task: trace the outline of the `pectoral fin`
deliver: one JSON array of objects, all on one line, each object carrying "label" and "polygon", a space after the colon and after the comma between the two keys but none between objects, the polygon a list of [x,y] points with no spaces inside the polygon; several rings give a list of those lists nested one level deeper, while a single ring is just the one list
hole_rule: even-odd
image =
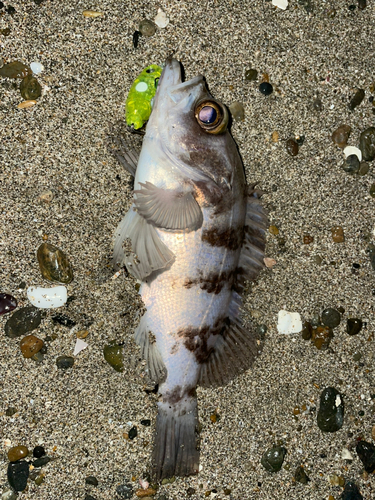
[{"label": "pectoral fin", "polygon": [[115,233],[116,237],[114,248],[114,252],[113,263],[115,268],[125,264],[130,273],[137,279],[143,280],[153,272],[168,267],[174,260],[175,256],[161,240],[155,228],[136,212],[133,205],[119,225]]},{"label": "pectoral fin", "polygon": [[140,183],[142,189],[133,191],[136,196],[134,202],[140,215],[150,223],[161,228],[179,230],[185,229],[196,230],[202,225],[203,217],[200,207],[191,192],[187,192],[162,189],[155,186],[149,182],[144,183]]}]

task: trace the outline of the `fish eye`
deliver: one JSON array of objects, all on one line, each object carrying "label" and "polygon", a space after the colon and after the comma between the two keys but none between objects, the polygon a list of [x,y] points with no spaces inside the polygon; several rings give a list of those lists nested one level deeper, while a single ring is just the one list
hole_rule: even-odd
[{"label": "fish eye", "polygon": [[224,105],[213,100],[204,100],[197,104],[195,111],[195,117],[202,129],[209,133],[216,134],[223,133],[226,129],[228,122],[228,112]]},{"label": "fish eye", "polygon": [[148,68],[146,71],[146,73],[153,73],[155,70],[152,68]]}]

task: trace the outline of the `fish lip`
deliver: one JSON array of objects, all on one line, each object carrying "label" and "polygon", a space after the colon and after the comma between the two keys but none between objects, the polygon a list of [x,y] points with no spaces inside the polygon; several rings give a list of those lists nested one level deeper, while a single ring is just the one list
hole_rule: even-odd
[{"label": "fish lip", "polygon": [[158,89],[160,89],[160,93],[166,86],[166,88],[182,83],[182,77],[181,66],[178,60],[170,56],[166,60],[163,70],[158,83]]}]

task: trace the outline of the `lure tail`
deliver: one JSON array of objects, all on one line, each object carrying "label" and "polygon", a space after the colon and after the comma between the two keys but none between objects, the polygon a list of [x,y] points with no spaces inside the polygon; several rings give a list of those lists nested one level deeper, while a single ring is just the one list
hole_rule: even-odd
[{"label": "lure tail", "polygon": [[197,402],[196,397],[187,397],[174,404],[162,402],[158,402],[158,413],[156,423],[156,434],[153,459],[153,472],[157,481],[174,476],[186,476],[198,473],[199,461],[199,452]]}]

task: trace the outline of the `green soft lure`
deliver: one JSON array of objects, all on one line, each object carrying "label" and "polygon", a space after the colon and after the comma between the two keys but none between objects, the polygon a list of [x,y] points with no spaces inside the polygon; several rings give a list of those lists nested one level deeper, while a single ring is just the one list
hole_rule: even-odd
[{"label": "green soft lure", "polygon": [[127,125],[135,130],[139,129],[148,121],[152,108],[152,100],[155,94],[158,80],[162,72],[162,68],[156,65],[150,65],[140,73],[131,86],[126,102],[125,109],[126,121]]}]

